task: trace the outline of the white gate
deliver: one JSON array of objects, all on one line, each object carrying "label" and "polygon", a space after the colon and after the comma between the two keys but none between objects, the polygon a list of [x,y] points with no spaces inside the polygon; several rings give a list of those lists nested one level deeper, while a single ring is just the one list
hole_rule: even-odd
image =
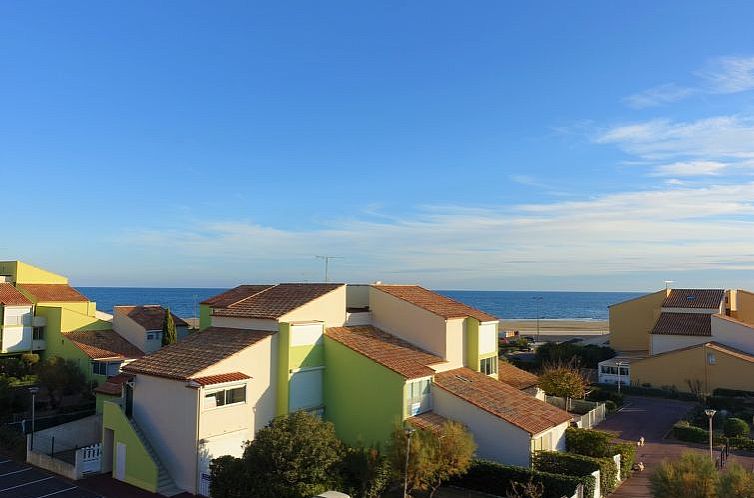
[{"label": "white gate", "polygon": [[101,443],[96,443],[87,447],[77,450],[82,453],[81,461],[82,463],[82,473],[99,472],[101,469]]},{"label": "white gate", "polygon": [[199,495],[210,497],[210,489],[211,475],[204,473],[202,473],[199,485]]}]

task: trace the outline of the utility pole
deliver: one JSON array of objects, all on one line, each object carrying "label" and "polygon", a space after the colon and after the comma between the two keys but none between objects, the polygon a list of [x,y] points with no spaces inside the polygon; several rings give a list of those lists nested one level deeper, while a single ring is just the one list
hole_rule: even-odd
[{"label": "utility pole", "polygon": [[538,344],[540,340],[540,321],[539,302],[544,298],[541,296],[537,296],[532,299],[535,300],[536,308],[536,340]]},{"label": "utility pole", "polygon": [[343,257],[333,256],[329,256],[315,255],[315,258],[324,260],[325,264],[325,283],[329,282],[329,261],[333,259],[343,259]]}]

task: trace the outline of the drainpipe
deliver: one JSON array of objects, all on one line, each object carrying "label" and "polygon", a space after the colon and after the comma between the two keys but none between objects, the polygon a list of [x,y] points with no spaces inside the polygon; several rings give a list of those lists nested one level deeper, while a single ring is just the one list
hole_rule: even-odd
[{"label": "drainpipe", "polygon": [[194,494],[198,494],[200,481],[199,468],[199,452],[200,448],[199,433],[200,401],[200,384],[193,381],[190,381],[186,386],[194,389],[196,394],[195,429],[195,490]]}]

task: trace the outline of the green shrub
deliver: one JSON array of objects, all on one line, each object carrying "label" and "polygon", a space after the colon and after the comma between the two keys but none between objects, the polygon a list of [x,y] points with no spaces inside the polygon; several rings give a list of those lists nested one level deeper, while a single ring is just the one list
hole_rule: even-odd
[{"label": "green shrub", "polygon": [[672,431],[673,436],[680,441],[696,443],[704,443],[708,442],[709,434],[706,430],[689,425],[687,421],[682,421],[675,424]]},{"label": "green shrub", "polygon": [[605,403],[605,407],[608,413],[613,412],[617,410],[617,406],[615,402],[611,400],[608,400],[603,403]]},{"label": "green shrub", "polygon": [[738,418],[728,418],[724,424],[724,434],[728,437],[749,436],[750,432],[750,428],[747,422]]},{"label": "green shrub", "polygon": [[22,460],[26,460],[26,437],[21,433],[7,426],[0,426],[0,448],[8,452],[17,459]]},{"label": "green shrub", "polygon": [[[617,483],[617,467],[613,459],[605,457],[597,458],[570,453],[545,451],[534,453],[533,460],[533,466],[537,471],[577,476],[586,476],[595,471],[600,470],[600,489],[603,494],[608,494],[615,490]],[[586,490],[586,496],[590,496],[594,493]]]},{"label": "green shrub", "polygon": [[592,401],[602,401],[607,402],[609,401],[613,403],[617,406],[622,406],[624,403],[624,395],[615,391],[606,390],[599,388],[592,388],[586,399]]},{"label": "green shrub", "polygon": [[612,454],[620,454],[621,458],[621,478],[624,479],[630,476],[635,460],[636,448],[633,443],[616,443],[612,445]]},{"label": "green shrub", "polygon": [[745,451],[750,451],[754,452],[754,439],[747,437],[732,437],[727,440],[731,448],[737,449]]},{"label": "green shrub", "polygon": [[610,451],[611,443],[614,436],[607,432],[589,429],[573,428],[566,429],[566,443],[567,451],[585,456],[598,457],[608,456]]},{"label": "green shrub", "polygon": [[750,397],[754,396],[754,392],[750,391],[745,391],[737,390],[722,388],[717,388],[713,390],[713,396],[737,397]]},{"label": "green shrub", "polygon": [[564,496],[572,496],[577,486],[583,483],[585,488],[594,490],[595,480],[593,476],[586,476],[578,477],[537,471],[522,467],[504,465],[493,462],[481,460],[475,460],[466,474],[451,481],[452,485],[467,489],[474,490],[499,496],[505,496],[511,489],[511,484],[515,482],[524,483],[531,481],[536,484],[542,484],[545,490],[543,498],[560,498]]},{"label": "green shrub", "polygon": [[[698,401],[698,397],[692,393],[681,392],[671,386],[664,386],[659,388],[655,387],[649,387],[649,385],[635,386],[637,385],[630,385],[626,386],[621,386],[621,393],[628,395],[635,395],[664,398],[685,400],[690,401]],[[603,390],[610,391],[617,391],[617,386],[613,384],[598,384],[598,387]]]}]

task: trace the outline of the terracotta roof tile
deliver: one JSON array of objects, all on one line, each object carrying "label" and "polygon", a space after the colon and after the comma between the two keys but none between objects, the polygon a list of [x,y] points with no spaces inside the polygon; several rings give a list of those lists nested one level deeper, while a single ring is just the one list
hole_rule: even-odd
[{"label": "terracotta roof tile", "polygon": [[672,289],[669,294],[662,303],[662,308],[704,308],[708,309],[715,308],[719,308],[721,303],[724,298],[725,291],[721,289]]},{"label": "terracotta roof tile", "polygon": [[499,361],[498,370],[498,376],[499,380],[520,390],[526,389],[537,385],[539,381],[537,376],[525,370],[519,368],[507,362]]},{"label": "terracotta roof tile", "polygon": [[672,355],[681,352],[702,348],[709,348],[740,359],[749,362],[754,363],[754,355],[751,354],[739,349],[733,348],[717,342],[713,341],[705,343],[697,344],[681,348],[668,351],[638,359],[633,363],[639,363],[645,361],[650,361],[660,357]]},{"label": "terracotta roof tile", "polygon": [[711,314],[703,313],[686,313],[662,312],[651,332],[653,335],[671,335],[694,336],[711,336]]},{"label": "terracotta roof tile", "polygon": [[202,386],[206,386],[224,383],[251,379],[251,377],[241,372],[230,372],[232,373],[218,374],[216,375],[192,378],[190,380],[199,384]]},{"label": "terracotta roof tile", "polygon": [[33,303],[10,283],[0,283],[0,304],[10,306],[31,306]]},{"label": "terracotta roof tile", "polygon": [[534,435],[571,420],[572,416],[568,413],[530,395],[526,394],[511,386],[481,373],[465,368],[461,368],[435,374],[434,385],[461,399]]},{"label": "terracotta roof tile", "polygon": [[240,285],[236,287],[220,294],[209,298],[200,303],[214,307],[226,307],[248,298],[272,287],[272,285]]},{"label": "terracotta roof tile", "polygon": [[109,377],[104,383],[94,389],[94,392],[109,395],[118,396],[122,394],[122,386],[127,382],[133,379],[133,375],[124,373],[120,373],[117,375]]},{"label": "terracotta roof tile", "polygon": [[77,290],[66,284],[19,284],[20,289],[33,296],[37,302],[85,302],[89,300]]},{"label": "terracotta roof tile", "polygon": [[80,330],[62,334],[69,340],[91,358],[96,360],[107,359],[129,359],[142,357],[145,354],[138,348],[125,339],[116,332],[112,330]]},{"label": "terracotta roof tile", "polygon": [[424,351],[405,341],[372,326],[358,326],[354,327],[334,327],[326,329],[326,336],[409,379],[431,376],[435,371],[428,366],[445,362],[442,358]]},{"label": "terracotta roof tile", "polygon": [[[114,313],[124,314],[147,330],[162,330],[166,314],[166,309],[159,305],[143,305],[141,306],[114,306]],[[173,313],[171,311],[176,326],[188,326],[188,323]]]},{"label": "terracotta roof tile", "polygon": [[471,317],[483,322],[494,321],[499,321],[496,317],[434,292],[417,285],[374,285],[373,287],[381,291],[408,302],[418,307],[447,319]]},{"label": "terracotta roof tile", "polygon": [[218,327],[209,327],[203,331],[194,333],[177,343],[164,347],[157,351],[123,367],[124,372],[149,375],[175,379],[186,380],[205,369],[258,342],[274,334],[276,332]]},{"label": "terracotta roof tile", "polygon": [[308,283],[285,283],[272,286],[267,289],[228,306],[214,309],[213,314],[219,316],[223,316],[268,319],[277,319],[286,314],[323,295],[343,286],[343,284],[332,284],[326,283],[322,284]]},{"label": "terracotta roof tile", "polygon": [[417,429],[427,430],[438,434],[441,431],[444,424],[450,420],[432,411],[430,411],[405,419],[412,426]]}]

